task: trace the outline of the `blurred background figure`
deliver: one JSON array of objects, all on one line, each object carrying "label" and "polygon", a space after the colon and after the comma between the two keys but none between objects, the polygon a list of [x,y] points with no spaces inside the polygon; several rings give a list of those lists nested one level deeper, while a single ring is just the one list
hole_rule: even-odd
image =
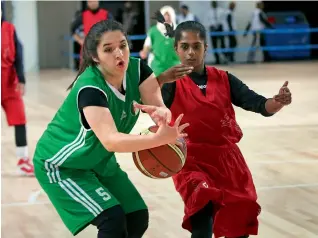
[{"label": "blurred background figure", "polygon": [[29,157],[27,141],[25,108],[23,98],[25,91],[25,81],[23,59],[23,49],[22,45],[18,39],[14,25],[4,19],[2,2],[1,5],[1,105],[5,113],[8,125],[14,127],[15,131],[15,135],[16,155],[18,160],[17,164],[18,174],[29,176],[34,176],[34,169]]},{"label": "blurred background figure", "polygon": [[[225,10],[225,13],[226,19],[223,23],[223,30],[224,32],[229,31],[234,32],[237,30],[237,26],[235,17],[234,12],[236,7],[236,3],[234,2],[230,2],[229,5],[228,9]],[[231,34],[226,37],[227,38],[226,40],[228,48],[235,49],[237,45],[237,39],[235,34]],[[229,52],[226,54],[228,59],[230,62],[234,62],[235,61],[234,54],[236,53],[232,52]]]},{"label": "blurred background figure", "polygon": [[[225,19],[225,9],[219,7],[217,1],[212,1],[210,10],[207,13],[206,18],[206,23],[208,24],[210,32],[212,33],[214,32],[218,33],[219,32],[223,32],[223,27]],[[219,35],[215,36],[211,36],[211,41],[213,49],[218,49],[218,43],[220,43],[220,49],[224,49],[225,47],[224,36],[222,35]],[[220,64],[221,62],[220,58],[220,54],[224,56],[224,61],[227,62],[225,53],[219,53],[215,52],[214,54],[215,58],[215,64]]]},{"label": "blurred background figure", "polygon": [[[140,57],[145,60],[148,56],[148,64],[152,69],[156,75],[158,75],[166,70],[171,67],[179,63],[179,59],[175,52],[174,45],[174,39],[169,37],[165,36],[166,30],[164,24],[158,23],[151,27],[147,33],[147,36],[145,40],[143,48],[140,52]],[[165,22],[171,24],[175,29],[176,25],[176,14],[174,10],[171,6],[165,6],[160,9],[161,14],[165,17]]]},{"label": "blurred background figure", "polygon": [[[82,46],[83,45],[85,36],[87,35],[91,27],[96,23],[102,20],[113,19],[113,17],[111,13],[105,9],[99,7],[99,1],[95,0],[87,0],[87,9],[80,14],[77,14],[77,15],[76,19],[72,22],[71,27],[71,33],[74,39],[78,44]],[[84,39],[82,35],[79,35],[77,31],[80,27],[83,27]]]},{"label": "blurred background figure", "polygon": [[122,23],[125,31],[129,35],[135,34],[134,29],[135,31],[135,27],[137,27],[137,23],[138,13],[136,10],[137,9],[133,7],[133,3],[129,1],[125,2],[123,10],[121,15],[121,19],[118,19],[118,21]]},{"label": "blurred background figure", "polygon": [[[116,20],[123,24],[124,31],[129,35],[134,35],[138,34],[137,27],[138,29],[138,23],[139,13],[136,8],[131,1],[128,1],[124,3],[124,7],[123,8],[119,8],[117,13]],[[134,44],[138,42],[133,43],[132,41],[128,39],[129,44],[132,50],[134,48]]]},{"label": "blurred background figure", "polygon": [[181,5],[180,9],[180,13],[177,17],[177,24],[179,24],[185,21],[195,21],[199,22],[199,19],[192,13],[190,11],[188,6],[183,4],[184,5]]},{"label": "blurred background figure", "polygon": [[[82,24],[75,30],[75,34],[79,37],[84,41],[85,36],[84,33],[83,24]],[[82,46],[76,41],[74,41],[73,48],[73,52],[80,53],[81,49]],[[80,63],[80,59],[76,58],[74,58],[74,66],[78,71]],[[82,12],[83,11],[76,11],[75,14],[73,21],[74,21],[81,16]]]},{"label": "blurred background figure", "polygon": [[[254,31],[251,46],[252,48],[256,46],[265,46],[265,42],[264,33],[261,33],[262,29],[269,28],[273,29],[274,28],[270,22],[269,22],[265,13],[263,10],[264,6],[263,2],[256,2],[256,7],[252,14],[251,19],[248,24],[245,30],[246,32],[243,37],[246,37],[249,30]],[[250,64],[251,63],[255,62],[255,57],[256,51],[252,50],[250,51],[249,51],[247,60]],[[267,51],[262,51],[263,53],[263,61],[268,62],[266,61],[270,61],[270,59],[269,55]]]}]

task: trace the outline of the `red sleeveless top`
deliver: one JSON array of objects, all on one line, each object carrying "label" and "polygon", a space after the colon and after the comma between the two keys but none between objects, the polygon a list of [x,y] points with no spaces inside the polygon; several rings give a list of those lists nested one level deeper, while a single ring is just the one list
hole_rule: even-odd
[{"label": "red sleeveless top", "polygon": [[104,9],[99,9],[97,13],[94,13],[89,10],[84,11],[82,15],[82,19],[84,28],[84,32],[85,36],[87,35],[92,26],[98,22],[103,20],[107,20],[108,16],[108,11]]},{"label": "red sleeveless top", "polygon": [[176,82],[176,92],[171,108],[170,108],[175,120],[182,112],[184,115],[182,122],[190,122],[190,126],[185,130],[188,134],[188,144],[207,144],[215,146],[222,146],[231,143],[238,143],[242,137],[242,132],[236,121],[234,109],[231,102],[230,87],[227,75],[225,71],[219,70],[213,67],[206,66],[207,75],[208,77],[207,82],[206,95],[204,95],[198,86],[187,76],[181,79]]},{"label": "red sleeveless top", "polygon": [[15,54],[16,54],[14,42],[14,33],[15,29],[13,24],[9,23],[10,22],[3,21],[1,27],[1,67],[4,68],[8,68],[12,67],[15,59]]}]

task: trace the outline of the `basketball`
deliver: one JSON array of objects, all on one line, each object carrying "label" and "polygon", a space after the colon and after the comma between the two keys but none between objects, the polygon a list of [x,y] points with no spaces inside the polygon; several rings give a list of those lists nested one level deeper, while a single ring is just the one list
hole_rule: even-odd
[{"label": "basketball", "polygon": [[[186,153],[187,149],[185,140],[183,138],[179,140],[182,144],[182,147],[174,144],[169,144],[153,148],[132,153],[134,162],[139,171],[146,176],[155,179],[161,179],[168,178],[176,174],[181,170],[185,163],[186,159]],[[148,129],[140,133],[143,135],[151,133],[155,133],[158,128],[157,126],[153,126]]]}]

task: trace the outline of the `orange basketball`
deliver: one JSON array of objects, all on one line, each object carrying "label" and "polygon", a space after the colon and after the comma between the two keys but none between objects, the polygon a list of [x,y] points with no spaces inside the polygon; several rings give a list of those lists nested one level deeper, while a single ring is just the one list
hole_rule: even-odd
[{"label": "orange basketball", "polygon": [[[155,179],[159,179],[168,178],[174,175],[180,171],[184,165],[186,160],[186,149],[187,151],[186,143],[184,139],[178,140],[182,143],[182,147],[174,144],[169,144],[150,149],[140,151],[132,153],[134,162],[139,171],[145,175],[151,178]],[[157,126],[153,126],[148,129],[142,132],[141,134],[155,133],[158,128]]]}]

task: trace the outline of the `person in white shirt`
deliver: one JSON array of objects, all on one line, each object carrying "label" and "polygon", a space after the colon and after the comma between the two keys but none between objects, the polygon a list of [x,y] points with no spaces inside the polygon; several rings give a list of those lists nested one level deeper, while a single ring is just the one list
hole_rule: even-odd
[{"label": "person in white shirt", "polygon": [[[251,19],[248,24],[245,31],[244,37],[248,36],[247,35],[247,31],[251,30],[254,31],[253,36],[251,47],[255,47],[257,45],[264,46],[265,44],[264,34],[260,32],[267,27],[268,28],[274,28],[272,24],[267,20],[267,16],[263,10],[264,6],[263,2],[257,2],[256,5],[256,9],[253,11]],[[251,63],[255,61],[255,51],[250,51],[248,55],[248,57],[247,61]],[[268,61],[271,59],[270,58],[267,51],[262,51],[263,53],[263,61]]]},{"label": "person in white shirt", "polygon": [[[223,32],[223,23],[225,20],[225,10],[222,8],[218,7],[217,1],[212,1],[211,4],[212,8],[208,11],[206,18],[206,23],[209,27],[211,33],[214,32]],[[211,42],[214,49],[218,49],[218,42],[222,43],[221,44],[221,49],[225,48],[224,36],[223,35],[221,36],[211,36]],[[216,62],[214,63],[219,64],[221,63],[219,53],[214,52],[214,54]],[[226,54],[222,53],[225,59],[226,57],[227,59]]]},{"label": "person in white shirt", "polygon": [[[223,31],[226,32],[226,31],[235,32],[237,29],[236,22],[234,14],[234,11],[236,7],[236,3],[234,2],[230,2],[229,4],[229,8],[225,10],[226,19],[223,23]],[[231,48],[236,48],[237,44],[237,42],[236,35],[232,34],[227,36],[228,40],[228,47]],[[230,62],[234,62],[235,61],[234,56],[235,53],[233,52],[228,52],[227,55],[228,59]]]},{"label": "person in white shirt", "polygon": [[195,21],[199,22],[199,20],[194,14],[190,12],[188,6],[186,5],[182,5],[180,8],[181,15],[180,13],[177,17],[177,24],[179,24],[186,21]]}]

